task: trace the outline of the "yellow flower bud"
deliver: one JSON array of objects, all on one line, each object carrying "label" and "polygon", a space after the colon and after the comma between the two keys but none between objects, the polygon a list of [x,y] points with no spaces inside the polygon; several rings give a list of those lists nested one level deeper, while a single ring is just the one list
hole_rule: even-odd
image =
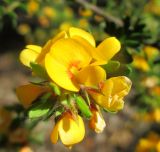
[{"label": "yellow flower bud", "polygon": [[105,122],[102,115],[98,110],[94,109],[90,110],[92,111],[92,116],[89,123],[90,128],[92,129],[97,133],[101,133],[104,129],[106,126]]}]

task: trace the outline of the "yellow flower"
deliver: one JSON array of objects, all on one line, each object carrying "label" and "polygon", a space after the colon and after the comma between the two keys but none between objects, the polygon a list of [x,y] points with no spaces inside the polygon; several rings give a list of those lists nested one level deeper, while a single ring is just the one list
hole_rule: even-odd
[{"label": "yellow flower", "polygon": [[35,0],[29,0],[27,7],[28,12],[31,16],[32,15],[39,9],[39,3]]},{"label": "yellow flower", "polygon": [[85,130],[83,121],[81,117],[79,116],[78,115],[76,120],[75,121],[69,113],[65,113],[62,117],[56,124],[53,129],[52,133],[51,134],[51,140],[54,144],[57,143],[59,136],[62,142],[65,146],[70,147],[75,144],[81,142],[83,139],[85,134]]},{"label": "yellow flower", "polygon": [[113,77],[109,79],[108,79],[103,83],[102,84],[100,88],[101,93],[99,93],[93,90],[88,90],[90,94],[96,102],[96,103],[104,108],[104,109],[115,112],[122,109],[124,105],[124,103],[123,98],[129,93],[131,86],[131,82],[127,77],[123,76],[118,76],[120,77]]},{"label": "yellow flower", "polygon": [[116,38],[112,37],[106,39],[96,47],[94,38],[91,34],[83,30],[78,28],[70,27],[68,32],[63,31],[55,37],[47,42],[45,46],[42,48],[38,46],[32,45],[27,46],[27,48],[21,52],[20,57],[21,62],[25,65],[29,66],[31,61],[34,62],[34,61],[40,64],[44,65],[45,60],[45,67],[51,79],[56,83],[63,88],[67,90],[74,91],[79,91],[80,87],[80,84],[91,86],[95,86],[101,81],[105,80],[106,76],[105,71],[100,67],[98,65],[106,64],[120,49],[120,43]]},{"label": "yellow flower", "polygon": [[44,93],[48,91],[49,91],[49,89],[43,86],[36,85],[32,84],[29,84],[21,86],[16,89],[16,93],[19,100],[21,102],[23,106],[27,108],[28,107],[30,106],[33,101],[34,101],[40,96]]},{"label": "yellow flower", "polygon": [[49,19],[45,16],[44,15],[40,15],[42,16],[39,16],[38,20],[41,26],[45,27],[49,27],[50,23]]},{"label": "yellow flower", "polygon": [[134,67],[143,71],[146,72],[150,70],[150,68],[147,62],[143,57],[139,56],[133,56],[133,65]]},{"label": "yellow flower", "polygon": [[[87,33],[87,32],[77,28],[70,28],[69,31],[69,37],[58,40],[51,48],[49,53],[46,55],[45,60],[45,67],[51,79],[64,89],[72,91],[78,91],[79,89],[79,84],[81,84],[90,86],[94,86],[105,79],[106,75],[105,76],[105,71],[100,67],[95,65],[103,64],[107,63],[108,60],[112,58],[115,53],[119,51],[120,47],[120,43],[114,38],[109,38],[105,40],[96,48],[94,48],[95,46],[95,41],[91,34]],[[87,85],[86,83],[87,80]]]},{"label": "yellow flower", "polygon": [[93,12],[89,9],[84,9],[80,8],[79,11],[79,13],[81,16],[88,17],[92,16]]},{"label": "yellow flower", "polygon": [[152,94],[159,96],[160,96],[160,86],[155,86],[152,88],[151,89]]},{"label": "yellow flower", "polygon": [[144,115],[143,119],[147,121],[152,122],[160,123],[160,108],[158,108]]},{"label": "yellow flower", "polygon": [[158,49],[154,47],[150,46],[145,46],[143,49],[146,54],[148,59],[156,57],[159,53]]},{"label": "yellow flower", "polygon": [[146,4],[145,9],[145,11],[150,12],[157,15],[160,15],[160,5],[159,0],[151,0]]},{"label": "yellow flower", "polygon": [[28,34],[31,30],[29,25],[27,24],[20,24],[18,27],[18,32],[22,35]]},{"label": "yellow flower", "polygon": [[80,86],[78,85],[88,83],[85,85],[91,86],[98,85],[95,83],[105,80],[106,75],[104,70],[101,67],[97,66],[89,66],[90,63],[92,58],[91,57],[85,49],[78,43],[74,40],[70,38],[66,38],[68,39],[62,39],[56,42],[52,47],[50,52],[46,55],[45,62],[45,66],[49,76],[55,82],[64,89],[72,91],[78,91]]},{"label": "yellow flower", "polygon": [[22,147],[19,151],[20,152],[32,152],[34,151],[30,148],[32,147],[26,146]]},{"label": "yellow flower", "polygon": [[136,148],[136,152],[148,152],[152,150],[156,151],[157,148],[157,152],[160,152],[158,151],[159,149],[158,148],[160,140],[160,136],[157,134],[153,132],[150,132],[146,138],[144,138],[140,139],[140,140]]},{"label": "yellow flower", "polygon": [[47,6],[43,8],[43,11],[44,15],[50,18],[55,18],[57,15],[57,13],[55,9],[51,7]]},{"label": "yellow flower", "polygon": [[92,107],[91,112],[92,110],[92,116],[89,122],[89,125],[91,129],[92,129],[97,133],[101,133],[104,129],[106,126],[105,122],[101,113],[99,113],[101,112],[96,109],[93,109]]}]

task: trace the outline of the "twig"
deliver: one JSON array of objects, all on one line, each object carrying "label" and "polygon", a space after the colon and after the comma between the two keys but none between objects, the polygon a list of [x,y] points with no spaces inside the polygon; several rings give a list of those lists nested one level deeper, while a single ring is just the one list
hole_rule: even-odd
[{"label": "twig", "polygon": [[76,2],[84,6],[85,7],[89,8],[90,9],[99,15],[102,16],[107,20],[114,23],[118,26],[122,27],[123,25],[123,21],[122,20],[118,18],[113,16],[107,12],[105,12],[100,8],[92,4],[91,4],[85,0],[75,0]]}]

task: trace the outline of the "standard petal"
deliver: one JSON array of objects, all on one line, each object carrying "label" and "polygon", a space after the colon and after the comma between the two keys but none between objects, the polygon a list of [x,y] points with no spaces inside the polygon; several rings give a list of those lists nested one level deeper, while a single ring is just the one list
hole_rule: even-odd
[{"label": "standard petal", "polygon": [[46,89],[48,88],[46,88],[39,86],[31,84],[27,84],[29,85],[24,85],[17,88],[16,91],[17,96],[22,104],[23,104],[24,107],[26,107],[30,106],[33,101],[35,100],[41,95],[48,90]]},{"label": "standard petal", "polygon": [[67,90],[74,91],[76,91],[76,93],[79,89],[75,83],[73,81],[68,75],[66,66],[63,66],[65,65],[58,63],[60,62],[55,61],[53,57],[49,54],[47,54],[45,60],[45,66],[48,74],[53,81],[63,88]]},{"label": "standard petal", "polygon": [[42,49],[42,50],[38,57],[36,61],[38,62],[36,63],[44,64],[44,59],[46,55],[50,50],[51,46],[57,41],[59,40],[67,37],[67,33],[64,31],[61,32],[54,37],[46,43]]},{"label": "standard petal", "polygon": [[96,44],[95,43],[94,37],[89,33],[81,29],[73,27],[72,26],[69,30],[70,37],[72,38],[74,36],[79,36],[83,38],[89,42],[94,48]]},{"label": "standard petal", "polygon": [[70,146],[79,142],[84,138],[85,132],[84,124],[82,119],[79,115],[76,121],[69,117],[65,117],[62,119],[62,123],[59,126],[59,135],[63,144],[67,146]]},{"label": "standard petal", "polygon": [[106,79],[106,73],[104,69],[99,66],[89,66],[82,69],[82,70],[77,73],[76,77],[76,81],[80,84],[90,87],[94,87],[98,85],[98,84]]},{"label": "standard petal", "polygon": [[96,49],[97,56],[94,58],[97,58],[97,60],[103,60],[108,61],[119,51],[120,51],[121,46],[119,41],[114,37],[109,37],[111,38],[107,38],[102,42],[100,43]]},{"label": "standard petal", "polygon": [[71,64],[78,63],[77,68],[81,68],[87,66],[90,62],[92,58],[91,57],[83,47],[84,46],[82,46],[74,40],[70,38],[66,38],[68,39],[62,39],[56,42],[52,47],[50,52],[49,52],[53,58],[63,65],[70,66]]},{"label": "standard petal", "polygon": [[29,67],[30,67],[30,62],[35,62],[40,53],[42,48],[40,46],[32,45],[28,45],[27,44],[26,49],[22,50],[22,52],[20,54],[20,61],[25,65]]},{"label": "standard petal", "polygon": [[73,39],[85,48],[85,49],[92,57],[93,58],[94,58],[96,51],[95,50],[96,48],[91,45],[87,40],[82,37],[78,36],[73,36],[72,39]]}]

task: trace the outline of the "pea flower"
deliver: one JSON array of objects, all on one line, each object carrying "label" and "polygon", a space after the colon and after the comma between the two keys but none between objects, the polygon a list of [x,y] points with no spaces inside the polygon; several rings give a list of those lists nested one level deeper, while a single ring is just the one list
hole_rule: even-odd
[{"label": "pea flower", "polygon": [[135,151],[137,152],[141,152],[154,151],[159,152],[160,150],[160,145],[159,147],[160,141],[160,137],[157,133],[151,132],[147,135],[147,136],[146,138],[142,138],[140,139]]},{"label": "pea flower", "polygon": [[133,65],[134,67],[143,71],[146,72],[150,70],[149,64],[147,62],[144,57],[138,56],[133,56]]},{"label": "pea flower", "polygon": [[151,46],[145,46],[143,49],[148,59],[153,58],[155,58],[159,53],[158,48]]},{"label": "pea flower", "polygon": [[118,76],[120,77],[113,77],[107,80],[101,84],[100,89],[101,93],[97,92],[93,90],[88,90],[90,94],[96,102],[97,104],[101,106],[105,109],[111,111],[116,112],[122,109],[124,105],[124,103],[123,98],[129,93],[131,86],[131,82],[127,77],[123,76]]},{"label": "pea flower", "polygon": [[[44,79],[44,83],[23,85],[16,90],[17,95],[22,104],[27,108],[30,107],[29,112],[29,117],[41,117],[44,119],[48,119],[51,115],[55,115],[56,122],[51,135],[51,140],[55,145],[60,137],[63,144],[68,147],[80,142],[84,139],[85,132],[84,124],[81,115],[89,120],[89,124],[91,129],[98,133],[102,132],[106,125],[102,115],[99,109],[99,106],[106,110],[116,112],[123,108],[124,103],[123,99],[128,93],[131,87],[131,81],[125,76],[114,77],[107,79],[106,71],[100,66],[108,63],[111,59],[121,48],[120,42],[114,37],[107,38],[97,46],[96,45],[94,38],[91,34],[81,29],[73,27],[69,27],[66,31],[62,31],[48,41],[43,47],[35,45],[27,45],[25,49],[21,51],[20,58],[21,62],[26,66],[32,69],[34,76]],[[38,98],[46,105],[38,106]],[[34,101],[37,102],[33,107],[31,106]],[[52,106],[52,100],[56,100],[55,101]],[[34,113],[38,110],[38,114]],[[50,96],[48,98],[48,92]],[[51,98],[53,94],[54,98]]]},{"label": "pea flower", "polygon": [[[94,48],[95,44],[95,42],[92,36],[88,33],[80,29],[74,28],[70,28],[69,33],[70,31],[70,38],[66,38],[59,40],[52,46],[50,50],[47,54],[45,58],[45,67],[47,71],[48,74],[52,80],[64,89],[77,92],[80,88],[80,84],[86,85],[89,86],[93,86],[97,85],[97,83],[105,80],[106,79],[106,75],[104,70],[99,66],[98,65],[102,64],[106,64],[107,60],[108,58],[108,60],[113,56],[113,52],[118,50],[120,49],[113,45],[111,39],[108,40],[108,39],[103,42],[96,48]],[[106,51],[103,50],[107,50],[106,53],[101,53]],[[83,39],[80,35],[84,36]],[[116,40],[112,39],[114,40],[113,41],[118,41]]]},{"label": "pea flower", "polygon": [[98,109],[93,108],[91,109],[92,113],[92,116],[89,122],[89,127],[95,131],[97,133],[101,133],[104,129],[106,125],[102,115],[100,112],[101,111],[96,110]]},{"label": "pea flower", "polygon": [[51,140],[54,144],[57,143],[58,138],[60,137],[60,138],[62,142],[65,146],[70,147],[75,144],[80,142],[84,138],[85,132],[84,124],[82,118],[78,115],[76,120],[73,119],[71,115],[72,114],[66,113],[65,113],[59,120],[55,125],[52,132],[51,136]]},{"label": "pea flower", "polygon": [[105,71],[98,65],[106,64],[120,49],[120,43],[116,38],[112,37],[106,39],[95,48],[95,41],[92,35],[81,29],[72,27],[68,29],[68,33],[64,31],[60,33],[55,37],[47,42],[45,46],[42,49],[40,46],[30,45],[26,46],[26,48],[21,52],[20,59],[23,64],[30,67],[30,62],[36,62],[45,66],[48,74],[53,81],[63,88],[67,90],[74,91],[78,92],[80,88],[80,84],[91,86],[97,85],[97,83],[105,80],[106,76]]}]

